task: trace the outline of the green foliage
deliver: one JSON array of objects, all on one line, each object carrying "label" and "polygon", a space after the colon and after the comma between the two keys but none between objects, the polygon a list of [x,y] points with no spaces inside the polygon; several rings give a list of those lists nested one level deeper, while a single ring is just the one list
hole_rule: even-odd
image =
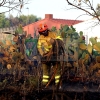
[{"label": "green foliage", "polygon": [[[65,38],[69,36],[70,36],[71,39],[74,34],[72,34],[76,32],[75,27],[74,29],[73,26],[63,25],[65,26],[61,25],[60,32],[62,37]],[[76,38],[76,36],[73,37]],[[77,34],[78,33],[76,33],[76,34]]]},{"label": "green foliage", "polygon": [[73,31],[77,31],[76,30],[72,25],[71,28]]},{"label": "green foliage", "polygon": [[10,22],[11,21],[7,20],[5,22],[5,27],[9,27],[10,26]]},{"label": "green foliage", "polygon": [[5,15],[4,14],[0,14],[0,28],[4,27],[5,25]]},{"label": "green foliage", "polygon": [[37,18],[37,17],[33,15],[29,15],[29,23],[35,22],[39,20],[41,19],[39,18]]},{"label": "green foliage", "polygon": [[79,32],[80,36],[83,36],[83,32],[81,31]]},{"label": "green foliage", "polygon": [[56,27],[54,25],[51,29],[51,31],[57,31]]},{"label": "green foliage", "polygon": [[41,19],[42,18],[39,18],[33,15],[29,15],[25,16],[26,15],[21,15],[19,18],[20,24],[25,25],[30,24],[37,21]]},{"label": "green foliage", "polygon": [[41,19],[42,18],[38,18],[37,16],[31,15],[29,15],[25,16],[27,15],[22,15],[18,17],[13,17],[13,15],[9,15],[11,16],[9,18],[4,15],[6,14],[0,14],[0,28],[4,28],[9,27],[16,26],[20,24],[22,24],[22,26],[24,26],[31,23],[35,22]]},{"label": "green foliage", "polygon": [[17,29],[14,31],[19,34],[23,34],[24,30],[23,32],[23,29],[21,25],[19,25]]},{"label": "green foliage", "polygon": [[92,36],[89,40],[92,44],[93,45],[97,43],[97,40],[93,37]]}]

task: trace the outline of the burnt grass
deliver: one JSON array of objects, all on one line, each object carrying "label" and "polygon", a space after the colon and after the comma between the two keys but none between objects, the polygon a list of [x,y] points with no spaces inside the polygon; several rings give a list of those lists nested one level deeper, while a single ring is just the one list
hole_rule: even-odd
[{"label": "burnt grass", "polygon": [[[100,87],[98,82],[96,80],[95,82],[91,81],[85,81],[83,82],[79,80],[76,81],[71,79],[62,80],[61,87],[60,89],[60,85],[58,86],[53,85],[55,84],[51,84],[46,88],[41,87],[40,81],[34,80],[32,82],[32,79],[30,84],[29,81],[29,76],[27,79],[27,76],[23,75],[22,74],[20,78],[16,77],[18,76],[17,74],[15,78],[15,75],[11,74],[0,74],[0,100],[100,100]],[[61,99],[61,96],[63,96],[63,99]],[[31,76],[34,78],[37,78],[35,77]],[[36,82],[37,82],[37,84],[35,84]],[[39,83],[38,85],[38,81]]]},{"label": "burnt grass", "polygon": [[[50,98],[54,95],[59,95],[57,96],[64,94],[65,94],[65,97],[62,97],[66,99],[62,99],[63,100],[100,100],[100,93],[98,92],[94,92],[86,91],[88,92],[84,91],[83,92],[71,91],[61,91],[57,92],[59,91],[45,90],[40,90],[39,92],[35,90],[33,90],[30,94],[30,92],[26,95],[19,94],[21,93],[17,91],[16,92],[10,89],[2,89],[4,90],[0,91],[0,100],[61,100],[61,99],[55,99],[55,97],[52,98],[54,99]],[[43,98],[48,98],[46,99]]]}]

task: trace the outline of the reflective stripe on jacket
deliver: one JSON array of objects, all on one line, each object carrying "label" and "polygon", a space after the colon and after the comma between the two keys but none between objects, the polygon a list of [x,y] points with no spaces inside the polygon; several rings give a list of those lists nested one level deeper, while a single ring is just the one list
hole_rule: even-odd
[{"label": "reflective stripe on jacket", "polygon": [[51,39],[61,39],[62,40],[61,36],[57,36],[55,32],[49,32],[48,36],[39,35],[41,36],[39,37],[37,47],[40,54],[43,55],[45,53],[50,52],[48,51],[52,48],[52,44],[50,42]]}]

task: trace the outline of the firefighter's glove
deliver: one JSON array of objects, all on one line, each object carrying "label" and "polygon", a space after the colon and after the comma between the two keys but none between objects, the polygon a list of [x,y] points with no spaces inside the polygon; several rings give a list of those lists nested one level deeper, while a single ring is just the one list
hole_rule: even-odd
[{"label": "firefighter's glove", "polygon": [[56,39],[51,38],[50,41],[51,44],[53,44],[55,40]]},{"label": "firefighter's glove", "polygon": [[38,50],[41,56],[43,56],[44,53],[40,47]]},{"label": "firefighter's glove", "polygon": [[49,52],[42,55],[45,57],[47,57],[47,61],[49,61],[51,57],[52,53],[53,55],[52,49],[52,47]]}]

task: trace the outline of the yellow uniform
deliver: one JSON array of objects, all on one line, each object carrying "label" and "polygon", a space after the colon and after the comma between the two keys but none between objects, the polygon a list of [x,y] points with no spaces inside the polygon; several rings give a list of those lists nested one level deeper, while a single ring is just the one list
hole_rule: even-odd
[{"label": "yellow uniform", "polygon": [[[49,52],[52,47],[51,39],[58,39],[62,40],[63,39],[59,36],[57,36],[55,32],[49,32],[48,36],[40,35],[40,38],[39,36],[37,47],[40,54],[42,56],[47,53]],[[48,70],[50,67],[51,66],[49,62],[48,64],[46,63],[42,63],[43,73],[43,81],[42,79],[43,84],[47,84],[47,83],[49,80],[49,71]],[[59,67],[56,72],[55,77],[55,82],[58,83],[59,82],[60,74],[60,70],[59,72],[60,67]],[[56,66],[57,65],[53,65],[54,69]]]},{"label": "yellow uniform", "polygon": [[50,52],[48,51],[52,48],[52,44],[50,43],[50,39],[61,39],[61,37],[56,35],[56,33],[54,32],[49,32],[48,36],[40,35],[38,42],[38,43],[37,47],[39,52],[41,55],[42,56],[44,55],[42,54],[48,53],[46,52]]}]

